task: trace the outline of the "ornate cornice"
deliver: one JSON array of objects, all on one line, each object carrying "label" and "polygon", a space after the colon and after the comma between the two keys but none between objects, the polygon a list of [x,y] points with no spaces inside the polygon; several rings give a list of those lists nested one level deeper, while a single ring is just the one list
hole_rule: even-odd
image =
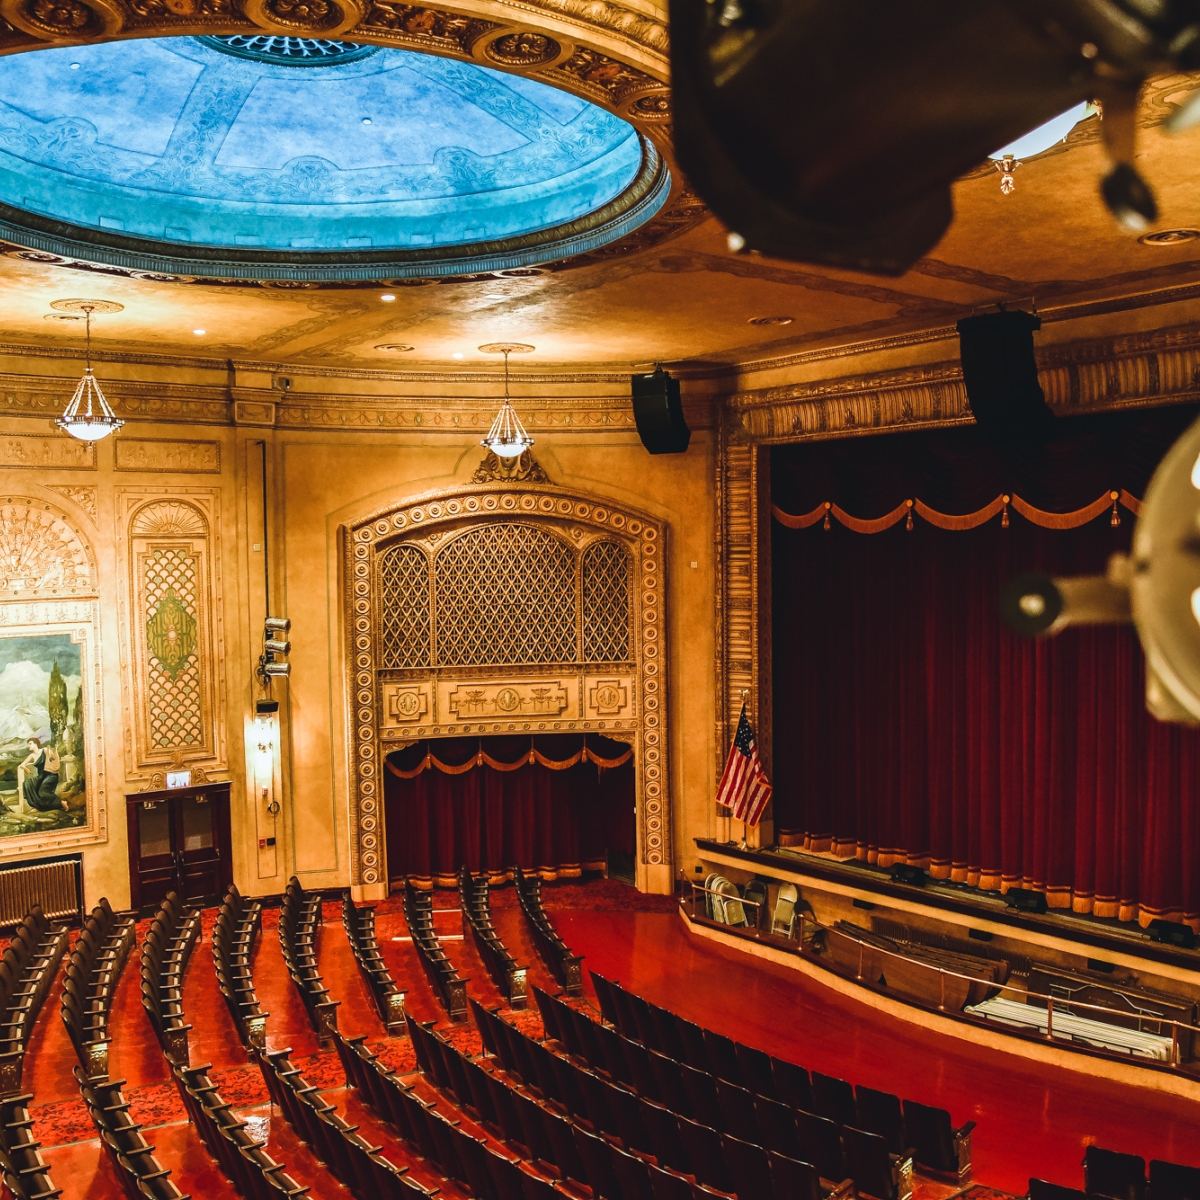
[{"label": "ornate cornice", "polygon": [[[945,425],[972,421],[958,360],[747,391],[729,397],[729,407],[739,420],[744,435],[754,441],[781,442],[818,437],[850,436],[927,425]],[[1153,331],[1063,343],[1038,351],[1039,376],[1049,405],[1061,416],[1124,407],[1186,402],[1200,399],[1200,323]]]}]

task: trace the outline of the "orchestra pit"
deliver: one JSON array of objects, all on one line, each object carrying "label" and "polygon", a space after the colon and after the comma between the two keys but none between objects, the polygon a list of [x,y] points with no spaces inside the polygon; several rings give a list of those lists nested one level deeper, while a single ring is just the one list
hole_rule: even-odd
[{"label": "orchestra pit", "polygon": [[0,0],[0,1194],[32,1200],[1200,1200],[1200,0],[720,0]]}]

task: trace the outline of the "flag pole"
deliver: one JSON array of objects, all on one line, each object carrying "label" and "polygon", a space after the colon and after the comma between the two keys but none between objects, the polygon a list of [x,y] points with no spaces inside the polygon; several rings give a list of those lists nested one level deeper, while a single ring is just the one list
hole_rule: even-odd
[{"label": "flag pole", "polygon": [[[744,851],[748,849],[747,832],[747,822],[743,819],[741,823],[743,827],[740,849]],[[749,689],[741,689],[741,700],[743,707],[748,708],[748,703]],[[748,712],[748,720],[753,715]]]}]

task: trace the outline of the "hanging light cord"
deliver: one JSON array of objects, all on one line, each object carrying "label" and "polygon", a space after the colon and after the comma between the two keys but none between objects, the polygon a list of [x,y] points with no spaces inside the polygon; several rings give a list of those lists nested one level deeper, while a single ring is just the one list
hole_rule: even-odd
[{"label": "hanging light cord", "polygon": [[505,390],[504,394],[506,403],[509,402],[509,358],[511,351],[506,349],[504,353],[505,378],[504,383]]},{"label": "hanging light cord", "polygon": [[86,305],[82,307],[85,314],[86,330],[86,369],[90,374],[92,367],[90,357],[91,344],[90,341],[90,317],[93,310],[92,305]]}]

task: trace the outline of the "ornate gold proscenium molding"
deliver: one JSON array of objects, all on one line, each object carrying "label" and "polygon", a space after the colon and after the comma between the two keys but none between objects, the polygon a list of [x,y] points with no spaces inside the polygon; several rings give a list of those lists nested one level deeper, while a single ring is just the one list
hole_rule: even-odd
[{"label": "ornate gold proscenium molding", "polygon": [[[478,485],[432,495],[382,510],[342,527],[347,702],[350,714],[351,868],[353,885],[366,888],[387,887],[383,814],[383,761],[390,748],[414,737],[516,733],[595,731],[630,741],[634,747],[639,856],[647,867],[670,865],[667,750],[665,522],[604,499],[549,486],[524,483],[511,486]],[[529,662],[518,665],[410,666],[390,662],[380,583],[381,555],[407,555],[414,561],[404,570],[424,570],[439,547],[460,545],[452,539],[510,522],[556,540],[562,555],[591,554],[582,547],[615,543],[627,553],[631,627],[622,640],[629,657],[623,668],[584,659],[555,666]],[[399,641],[409,647],[422,631],[413,629]],[[455,638],[450,625],[438,637]]]},{"label": "ornate gold proscenium molding", "polygon": [[[754,441],[784,442],[806,438],[847,436],[927,425],[946,425],[972,421],[958,360],[747,391],[731,395],[728,403],[747,437]],[[1200,325],[1192,324],[1153,331],[1065,343],[1038,352],[1039,378],[1049,405],[1059,414],[1188,401],[1200,398]]]}]

